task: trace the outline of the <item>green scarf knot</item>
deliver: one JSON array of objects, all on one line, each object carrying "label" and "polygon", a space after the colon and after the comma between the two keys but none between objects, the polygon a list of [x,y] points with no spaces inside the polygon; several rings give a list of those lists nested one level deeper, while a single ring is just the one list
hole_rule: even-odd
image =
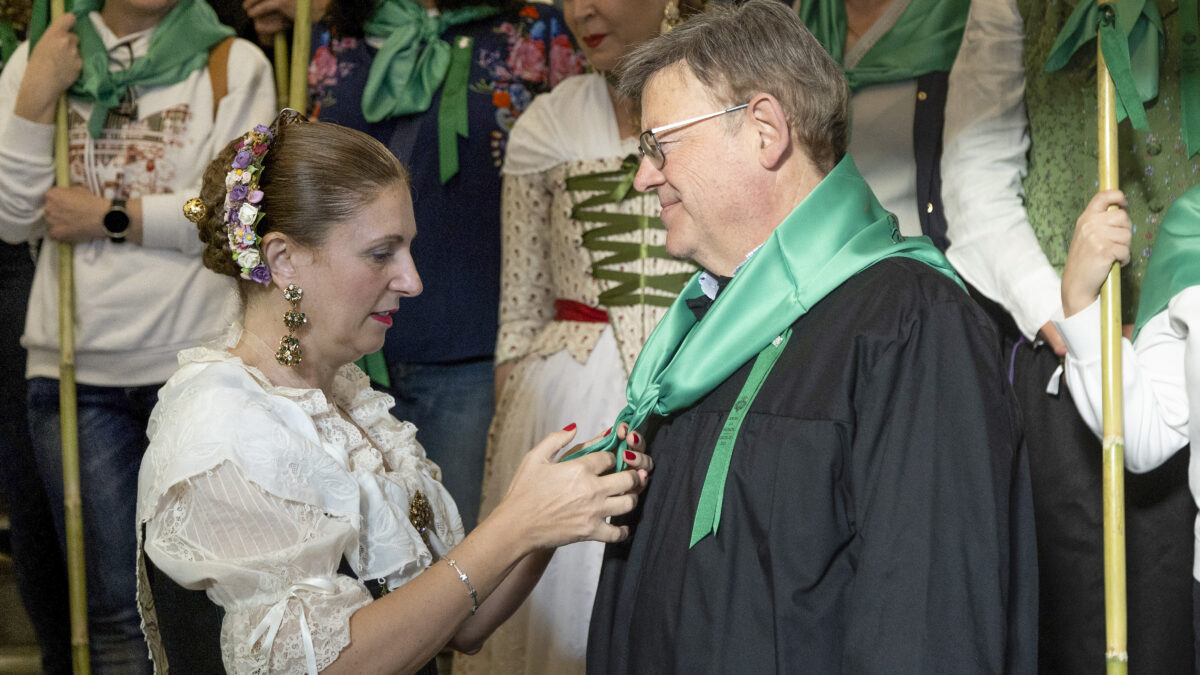
[{"label": "green scarf knot", "polygon": [[384,0],[365,26],[367,36],[385,38],[372,63],[362,97],[363,115],[368,122],[377,122],[392,117],[422,112],[429,108],[434,94],[441,86],[449,69],[451,58],[451,45],[439,37],[449,27],[498,14],[499,10],[493,7],[473,6],[445,12],[432,14],[412,0]]},{"label": "green scarf knot", "polygon": [[855,91],[874,84],[895,82],[914,78],[930,72],[950,70],[959,49],[969,6],[969,0],[911,0],[894,24],[863,56],[853,68],[846,69],[844,65],[847,22],[844,0],[806,0],[799,9],[799,17],[838,64],[842,65],[851,90]]},{"label": "green scarf knot", "polygon": [[[77,0],[71,10],[76,16],[75,32],[79,39],[79,50],[83,66],[79,77],[69,90],[71,95],[93,103],[93,110],[88,121],[88,132],[94,138],[99,137],[109,109],[118,106],[126,92],[132,87],[149,88],[170,86],[184,80],[193,72],[207,66],[210,48],[227,38],[236,35],[232,29],[220,23],[214,10],[204,0],[180,0],[153,30],[147,53],[133,61],[126,69],[110,72],[108,51],[88,15],[103,8],[103,0]],[[30,31],[31,44],[36,43],[48,24],[49,10],[47,0],[38,0],[35,5]]]},{"label": "green scarf knot", "polygon": [[[847,279],[884,258],[899,256],[921,261],[962,285],[949,263],[926,237],[898,238],[895,217],[883,209],[860,174],[848,154],[776,228],[755,254],[744,264],[699,323],[685,301],[701,294],[698,272],[691,279],[647,340],[627,382],[627,404],[613,424],[627,423],[633,429],[639,428],[652,414],[664,416],[694,404],[785,333],[796,320]],[[617,471],[625,467],[620,451],[626,444],[612,434],[570,457],[598,451],[616,452]],[[719,503],[726,475],[719,469],[708,474],[702,494]],[[697,519],[703,514],[719,519],[720,503],[699,506]],[[700,533],[715,532],[716,520],[696,525]]]}]

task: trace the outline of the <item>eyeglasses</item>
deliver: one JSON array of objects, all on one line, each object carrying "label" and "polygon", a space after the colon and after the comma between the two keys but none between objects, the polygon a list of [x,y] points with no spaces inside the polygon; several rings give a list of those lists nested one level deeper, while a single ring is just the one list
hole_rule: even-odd
[{"label": "eyeglasses", "polygon": [[657,169],[662,169],[665,163],[665,156],[656,134],[677,129],[700,122],[732,112],[747,108],[749,103],[746,103],[682,121],[650,129],[641,134],[639,140],[639,149],[642,157],[649,158]]}]

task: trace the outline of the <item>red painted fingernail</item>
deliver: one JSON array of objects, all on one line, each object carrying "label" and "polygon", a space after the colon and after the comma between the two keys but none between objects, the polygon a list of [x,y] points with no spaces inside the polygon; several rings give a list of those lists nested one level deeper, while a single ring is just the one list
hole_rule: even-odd
[{"label": "red painted fingernail", "polygon": [[576,428],[576,424],[575,423],[571,423],[569,424],[563,428],[563,431],[571,431],[575,429]]},{"label": "red painted fingernail", "polygon": [[635,432],[631,432],[630,437],[633,443],[636,444],[640,443],[640,439],[638,434]]},{"label": "red painted fingernail", "polygon": [[636,460],[636,456],[634,452],[626,450],[624,453],[624,458],[627,462],[631,462]]},{"label": "red painted fingernail", "polygon": [[612,432],[612,428],[611,427],[607,430],[606,430],[602,437],[606,437],[607,436]]}]

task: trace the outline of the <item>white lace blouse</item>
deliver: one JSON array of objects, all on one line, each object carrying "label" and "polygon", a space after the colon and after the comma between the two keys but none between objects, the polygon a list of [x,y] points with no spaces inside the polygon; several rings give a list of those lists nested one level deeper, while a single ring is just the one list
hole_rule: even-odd
[{"label": "white lace blouse", "polygon": [[[338,371],[333,399],[371,439],[341,417],[320,390],[278,387],[226,350],[236,344],[242,331],[235,326],[219,343],[181,352],[180,369],[162,389],[148,428],[150,443],[139,474],[138,523],[145,551],[156,566],[185,588],[205,590],[209,598],[225,610],[221,631],[222,658],[229,673],[315,672],[329,665],[349,642],[349,617],[372,599],[361,580],[336,573],[343,556],[360,579],[380,579],[391,589],[416,576],[463,538],[463,528],[455,504],[440,482],[440,469],[426,457],[413,425],[390,416],[393,398],[371,389],[366,376],[352,364]],[[139,605],[152,656],[160,673],[165,663],[146,575],[139,556]],[[433,510],[427,545],[409,520],[409,505],[419,490]]]}]

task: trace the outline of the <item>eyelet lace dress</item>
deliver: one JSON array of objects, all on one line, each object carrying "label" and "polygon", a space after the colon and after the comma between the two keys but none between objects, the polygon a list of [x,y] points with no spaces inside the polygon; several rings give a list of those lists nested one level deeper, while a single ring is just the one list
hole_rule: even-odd
[{"label": "eyelet lace dress", "polygon": [[[440,483],[440,469],[426,458],[413,425],[390,416],[391,397],[371,389],[366,376],[355,365],[344,366],[336,375],[334,400],[355,422],[347,422],[320,390],[278,387],[228,351],[242,336],[236,325],[219,342],[180,353],[180,370],[165,384],[148,428],[150,443],[139,474],[138,526],[142,547],[154,565],[186,589],[204,589],[209,599],[224,609],[220,640],[223,663],[229,673],[304,673],[326,668],[350,641],[349,618],[372,598],[361,579],[380,579],[390,590],[415,577],[464,537],[456,505]],[[139,555],[139,610],[157,672],[167,671],[145,567]],[[427,531],[428,545],[408,519],[409,505],[420,492],[434,513]],[[336,573],[344,558],[359,578]]]}]

